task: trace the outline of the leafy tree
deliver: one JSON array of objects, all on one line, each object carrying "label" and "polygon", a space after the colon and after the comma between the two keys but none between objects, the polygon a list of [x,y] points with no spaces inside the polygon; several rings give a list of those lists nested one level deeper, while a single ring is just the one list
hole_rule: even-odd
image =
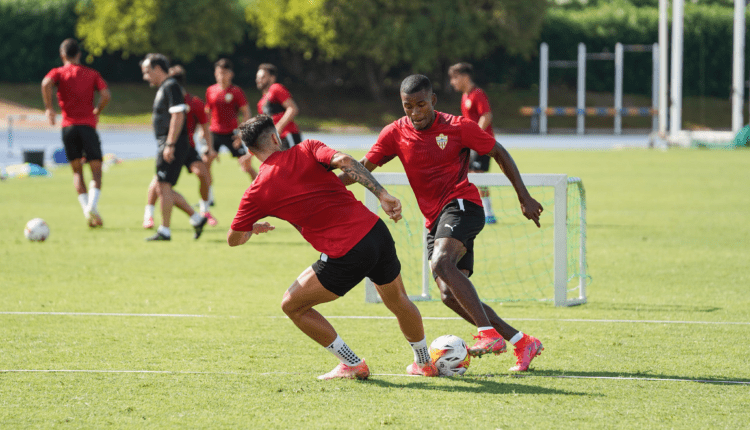
[{"label": "leafy tree", "polygon": [[407,2],[393,0],[252,0],[246,9],[247,20],[258,30],[258,45],[267,47],[300,50],[308,59],[316,55],[328,60],[343,60],[354,72],[364,72],[373,95],[380,97],[380,83],[388,72],[398,66],[407,65],[412,71],[429,74],[444,69],[447,62],[468,58],[478,58],[501,46],[511,53],[529,54],[535,47],[547,4],[547,0],[417,0]]},{"label": "leafy tree", "polygon": [[99,56],[105,51],[109,52],[122,51],[123,56],[140,55],[155,51],[189,63],[196,55],[205,55],[213,59],[223,53],[231,53],[244,36],[246,25],[241,8],[235,0],[83,0],[78,4],[77,11],[80,15],[77,27],[77,34],[82,40],[85,48],[94,56]]}]

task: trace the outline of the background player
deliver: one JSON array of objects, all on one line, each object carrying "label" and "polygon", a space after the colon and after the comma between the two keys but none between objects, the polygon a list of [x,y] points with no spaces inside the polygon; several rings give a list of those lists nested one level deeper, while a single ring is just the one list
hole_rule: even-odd
[{"label": "background player", "polygon": [[[201,125],[206,145],[206,158],[212,158],[215,154],[212,143],[203,101],[199,98],[188,93],[186,89],[186,81],[185,72],[182,66],[177,65],[169,68],[169,75],[177,81],[182,88],[188,109],[186,113],[186,124],[190,148],[185,163],[185,167],[199,178],[199,191],[201,198],[199,205],[201,215],[207,218],[209,225],[214,226],[218,223],[209,211],[209,197],[210,177],[206,166],[195,148],[194,135],[197,123]],[[147,204],[145,209],[143,227],[147,229],[153,228],[154,223],[153,218],[156,200],[158,196],[157,187],[157,180],[156,175],[149,186],[147,197]]]},{"label": "background player", "polygon": [[[45,107],[45,113],[51,125],[55,125],[55,112],[52,95],[53,87],[57,86],[57,99],[62,112],[62,138],[66,155],[72,168],[74,186],[78,194],[78,199],[90,227],[98,227],[104,225],[98,211],[98,203],[102,182],[102,155],[100,138],[96,130],[98,116],[111,99],[111,95],[106,83],[98,72],[80,64],[81,53],[76,39],[68,38],[61,43],[59,51],[63,66],[51,70],[44,78],[40,87]],[[83,174],[84,157],[89,164],[92,174],[92,180],[87,191]],[[99,92],[99,103],[94,107],[94,92]]]},{"label": "background player", "polygon": [[[206,92],[206,102],[205,111],[210,117],[210,131],[212,132],[213,148],[217,157],[221,147],[224,146],[228,148],[233,157],[237,158],[242,169],[254,179],[257,174],[251,165],[251,156],[243,146],[239,138],[235,136],[238,123],[237,118],[238,113],[242,114],[244,121],[250,118],[250,110],[244,93],[238,86],[231,84],[234,76],[232,61],[225,58],[219,60],[215,63],[214,74],[217,83],[209,87]],[[206,159],[210,175],[211,166],[215,157],[207,157]],[[209,198],[211,205],[214,201],[213,187],[210,187]]]},{"label": "background player", "polygon": [[[294,120],[299,111],[298,107],[288,90],[281,84],[276,82],[278,71],[277,67],[272,64],[266,63],[260,65],[256,74],[256,86],[262,92],[262,96],[257,105],[258,114],[264,114],[272,117],[276,127],[279,132],[282,139],[282,143],[285,149],[298,144],[301,142],[301,134]],[[291,142],[288,140],[291,136]]]},{"label": "background player", "polygon": [[[474,239],[484,226],[485,220],[477,188],[468,181],[468,149],[474,149],[480,154],[487,154],[494,158],[515,188],[524,215],[538,226],[543,207],[531,197],[510,154],[472,120],[434,111],[437,98],[427,77],[422,75],[411,75],[402,82],[400,94],[405,116],[384,128],[375,144],[362,160],[362,164],[371,171],[396,157],[401,160],[421,210],[426,219],[428,253],[432,272],[440,291],[443,303],[478,328],[477,343],[468,349],[471,355],[478,356],[488,353],[498,354],[506,351],[505,338],[514,345],[517,362],[511,371],[526,371],[532,359],[543,350],[541,342],[534,337],[520,332],[506,323],[488,306],[480,301],[477,291],[469,279],[473,272],[474,254],[473,247]],[[346,185],[354,181],[349,175],[339,174]]]},{"label": "background player", "polygon": [[376,195],[386,213],[396,222],[401,218],[401,203],[382,187],[363,166],[350,156],[336,151],[318,141],[308,140],[288,150],[282,149],[282,142],[269,116],[261,115],[240,126],[242,140],[261,162],[258,177],[244,194],[227,238],[230,246],[243,245],[254,234],[264,233],[275,228],[266,222],[256,222],[270,215],[292,223],[315,249],[322,253],[320,259],[300,275],[284,295],[281,308],[300,330],[340,359],[340,365],[318,379],[349,378],[366,379],[369,375],[367,364],[355,354],[337,334],[332,325],[312,307],[338,299],[367,277],[373,281],[386,306],[395,314],[402,332],[413,348],[415,360],[407,369],[410,374],[437,377],[437,371],[429,356],[421,316],[416,306],[408,299],[402,281],[394,242],[385,223],[354,197],[331,170],[339,168]]},{"label": "background player", "polygon": [[158,88],[153,105],[153,125],[158,147],[156,161],[157,188],[161,204],[162,219],[156,233],[146,240],[151,241],[171,241],[170,221],[173,206],[177,206],[188,214],[195,232],[194,239],[199,238],[208,219],[194,211],[181,194],[173,190],[187,158],[190,146],[187,137],[187,129],[184,125],[187,107],[182,89],[175,79],[168,75],[169,61],[164,55],[152,53],[147,55],[141,63],[141,70],[145,81],[149,82],[150,86]]},{"label": "background player", "polygon": [[[480,128],[484,130],[494,138],[492,123],[493,117],[488,98],[484,91],[473,82],[473,66],[468,63],[462,62],[452,65],[449,69],[450,83],[455,90],[462,93],[461,110],[463,116],[477,122]],[[490,155],[479,155],[475,150],[471,150],[471,155],[469,163],[469,171],[475,173],[489,172],[490,162]],[[491,204],[489,187],[479,187],[487,224],[494,224],[496,220]]]}]

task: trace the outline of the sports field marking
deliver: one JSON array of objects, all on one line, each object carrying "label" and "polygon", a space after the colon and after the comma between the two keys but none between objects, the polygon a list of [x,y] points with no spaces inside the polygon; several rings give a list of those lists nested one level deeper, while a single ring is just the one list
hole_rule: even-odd
[{"label": "sports field marking", "polygon": [[[504,318],[504,320],[511,321],[538,321],[561,322],[575,322],[598,323],[643,323],[666,324],[692,324],[715,325],[750,325],[750,322],[693,321],[650,320],[598,319],[562,319],[540,318]],[[389,316],[326,316],[327,319],[395,319],[395,317]],[[423,316],[422,320],[464,320],[460,317],[427,317]],[[287,318],[280,316],[274,316],[270,318]]]},{"label": "sports field marking", "polygon": [[178,314],[142,314],[120,313],[96,313],[74,312],[0,312],[0,315],[42,315],[65,316],[115,316],[138,317],[163,317],[186,318],[212,318],[212,316],[206,315]]},{"label": "sports field marking", "polygon": [[[286,372],[267,372],[257,373],[235,372],[212,372],[190,371],[150,370],[101,370],[79,369],[8,369],[0,370],[0,374],[5,373],[50,373],[117,374],[156,374],[179,375],[221,375],[244,376],[267,376],[290,375],[303,375],[302,373]],[[469,380],[480,377],[484,379],[489,378],[546,378],[569,379],[592,379],[605,380],[628,381],[671,382],[683,382],[714,383],[738,385],[750,385],[750,381],[723,380],[701,379],[673,378],[627,377],[569,375],[545,375],[523,374],[515,374],[513,375],[471,375],[455,378],[459,380],[464,379]],[[374,373],[370,376],[405,377],[421,377],[417,375],[397,374],[382,373],[382,374]]]}]

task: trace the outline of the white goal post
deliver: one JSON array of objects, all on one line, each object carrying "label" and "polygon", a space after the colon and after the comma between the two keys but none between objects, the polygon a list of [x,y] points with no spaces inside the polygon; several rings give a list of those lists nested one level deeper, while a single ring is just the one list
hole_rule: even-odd
[{"label": "white goal post", "polygon": [[[550,287],[554,287],[554,306],[571,306],[586,303],[586,285],[588,276],[586,272],[586,214],[585,193],[582,182],[579,178],[569,178],[564,174],[521,174],[526,187],[553,187],[554,201],[553,207],[549,208],[549,202],[545,206],[545,210],[552,210],[553,229],[553,244],[547,252],[552,256]],[[424,227],[424,218],[419,215],[422,225],[409,227],[422,232],[421,269],[421,294],[409,295],[410,299],[417,301],[439,299],[430,295],[430,288],[434,283],[429,266],[425,244],[427,231]],[[477,186],[498,187],[513,187],[504,174],[482,173],[484,174],[469,174],[469,180]],[[385,173],[375,172],[374,177],[384,186],[410,186],[405,173]],[[371,303],[377,303],[381,301],[373,283],[367,278],[365,290],[365,301]],[[366,191],[365,204],[370,210],[377,214],[379,210],[379,202],[372,193]],[[580,199],[578,207],[573,208],[575,217],[569,215],[568,199],[569,191],[574,193]],[[569,257],[573,258],[575,265],[570,271],[576,273],[569,273]],[[398,238],[397,243],[397,251],[401,257],[403,249],[399,249]],[[571,250],[569,241],[575,244],[575,248]],[[515,210],[520,213],[516,198]],[[574,231],[575,237],[571,237],[570,231]],[[577,254],[570,256],[569,252]],[[572,294],[576,289],[578,294]]]}]

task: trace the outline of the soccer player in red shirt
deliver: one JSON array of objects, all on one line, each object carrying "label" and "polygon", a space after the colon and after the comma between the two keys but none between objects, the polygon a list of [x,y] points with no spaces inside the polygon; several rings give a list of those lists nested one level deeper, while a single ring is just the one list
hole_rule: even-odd
[{"label": "soccer player in red shirt", "polygon": [[[469,277],[473,271],[474,255],[473,240],[485,225],[485,219],[478,190],[467,178],[470,149],[493,157],[515,188],[524,215],[538,226],[542,207],[529,193],[510,154],[474,121],[434,111],[437,98],[427,77],[422,75],[411,75],[402,82],[400,93],[405,116],[384,128],[375,144],[362,160],[362,164],[371,171],[396,157],[400,159],[426,221],[428,254],[433,275],[440,290],[442,302],[467,321],[478,327],[477,343],[468,350],[473,357],[489,353],[499,354],[506,351],[505,339],[514,345],[517,362],[511,371],[526,371],[532,359],[543,351],[542,343],[534,337],[520,332],[506,323],[488,306],[481,301]],[[347,174],[339,174],[346,185],[354,181]]]},{"label": "soccer player in red shirt", "polygon": [[[199,203],[201,215],[207,218],[209,225],[215,226],[218,222],[209,211],[209,196],[210,178],[207,167],[195,148],[194,135],[197,123],[201,125],[206,144],[207,151],[206,158],[212,157],[213,151],[207,117],[205,113],[205,105],[201,99],[188,93],[186,87],[185,69],[181,66],[177,65],[169,68],[169,76],[175,79],[182,88],[184,93],[185,101],[188,107],[186,114],[186,124],[190,148],[184,164],[187,169],[199,178],[199,191],[201,198]],[[154,224],[153,218],[155,210],[155,204],[158,198],[157,187],[157,178],[156,175],[149,186],[147,197],[147,203],[144,215],[143,227],[147,229],[153,228]]]},{"label": "soccer player in red shirt", "polygon": [[[78,194],[78,199],[90,227],[102,226],[102,220],[98,212],[98,203],[102,182],[102,158],[101,143],[96,128],[98,116],[111,99],[111,95],[106,83],[98,72],[80,64],[81,53],[77,41],[71,38],[62,41],[59,52],[64,66],[50,70],[44,78],[41,85],[42,96],[45,104],[45,112],[51,125],[55,125],[55,110],[53,106],[53,87],[57,87],[57,99],[62,112],[62,138],[66,155],[73,171],[74,186]],[[93,178],[87,191],[83,174],[84,158],[89,163]],[[98,105],[94,106],[94,92],[100,95]]]},{"label": "soccer player in red shirt", "polygon": [[[237,122],[237,116],[240,112],[245,120],[251,118],[249,106],[243,91],[238,86],[231,84],[234,76],[232,61],[225,58],[219,60],[215,63],[214,74],[217,83],[209,87],[206,92],[206,100],[205,111],[210,117],[210,130],[212,134],[213,148],[217,156],[222,145],[227,147],[231,153],[233,157],[237,158],[242,169],[254,179],[257,174],[251,164],[251,156],[242,145],[240,139],[236,137]],[[207,165],[210,172],[214,157],[207,157]],[[214,200],[212,186],[209,192],[212,205]]]},{"label": "soccer player in red shirt", "polygon": [[[278,71],[276,65],[265,63],[259,66],[256,76],[256,86],[263,94],[257,105],[258,114],[264,114],[272,117],[276,127],[280,134],[284,148],[288,148],[301,143],[301,134],[293,119],[298,115],[299,109],[286,87],[276,82]],[[291,142],[288,140],[291,136]]]},{"label": "soccer player in red shirt", "polygon": [[[479,127],[494,137],[492,122],[493,117],[488,98],[484,91],[473,82],[473,65],[463,62],[455,64],[449,68],[450,84],[457,91],[462,92],[461,108],[462,116],[478,123]],[[480,155],[472,149],[469,165],[470,173],[483,173],[489,171],[490,159],[489,155]],[[479,187],[487,224],[496,224],[496,218],[492,209],[489,191],[488,187]]]},{"label": "soccer player in red shirt", "polygon": [[245,192],[227,237],[230,246],[243,245],[254,234],[265,233],[275,228],[267,222],[258,223],[263,218],[271,216],[290,222],[321,255],[319,260],[302,272],[283,297],[281,308],[300,330],[337,357],[341,361],[333,370],[318,379],[349,378],[366,379],[369,375],[367,364],[355,354],[337,334],[332,325],[312,307],[338,299],[367,277],[373,281],[384,303],[396,316],[402,332],[413,348],[415,361],[406,368],[409,375],[436,376],[438,372],[430,358],[419,309],[408,299],[400,274],[400,265],[392,237],[384,222],[353,196],[331,170],[339,168],[376,195],[386,213],[396,222],[401,218],[401,203],[382,187],[363,166],[350,156],[336,151],[319,141],[307,140],[285,151],[270,116],[261,115],[240,125],[242,141],[261,162],[257,178]]}]

